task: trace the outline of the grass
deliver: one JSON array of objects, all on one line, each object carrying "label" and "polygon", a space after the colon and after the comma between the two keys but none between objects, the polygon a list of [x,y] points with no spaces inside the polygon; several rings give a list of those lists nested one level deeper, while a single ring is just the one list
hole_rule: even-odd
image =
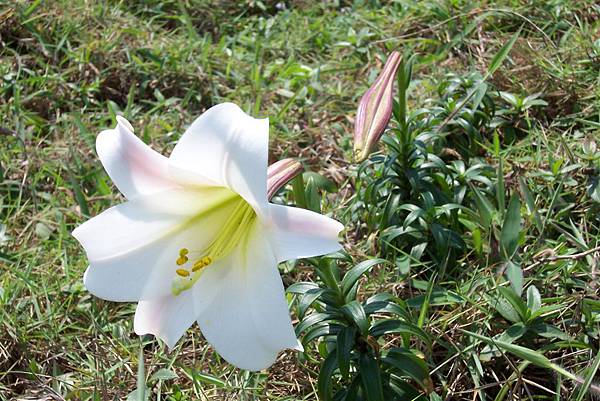
[{"label": "grass", "polygon": [[[339,190],[324,197],[322,207],[347,223],[345,247],[357,260],[381,254],[377,231],[369,232],[351,222],[344,210],[356,200],[355,166],[351,161],[353,120],[359,98],[378,73],[389,51],[397,49],[417,54],[408,106],[415,110],[437,94],[439,82],[449,73],[485,72],[501,46],[520,29],[522,33],[505,61],[487,81],[493,89],[523,96],[539,93],[548,106],[531,108],[519,115],[519,127],[513,141],[505,140],[499,153],[484,152],[484,158],[497,169],[502,159],[501,175],[506,191],[527,198],[524,182],[531,193],[520,243],[525,287],[534,284],[541,294],[545,322],[558,328],[562,334],[533,337],[518,344],[537,351],[578,378],[573,381],[550,367],[543,368],[507,348],[490,348],[484,359],[485,344],[464,330],[489,338],[504,332],[511,324],[487,296],[505,285],[497,266],[471,249],[458,263],[460,268],[438,276],[432,264],[417,265],[402,274],[392,268],[377,269],[363,285],[363,296],[385,290],[407,299],[423,328],[436,339],[431,349],[424,351],[437,397],[430,400],[591,399],[597,395],[600,302],[597,282],[600,235],[597,143],[600,139],[600,9],[591,1],[411,2],[220,1],[218,6],[201,0],[75,2],[60,1],[0,3],[0,365],[0,399],[125,399],[135,389],[140,348],[144,349],[145,377],[154,399],[315,400],[320,356],[313,352],[316,362],[286,351],[268,371],[249,373],[230,367],[213,352],[194,327],[172,352],[150,337],[139,338],[132,332],[134,305],[105,302],[90,295],[81,284],[87,258],[70,233],[75,226],[122,200],[95,156],[94,141],[98,131],[113,125],[116,113],[125,114],[145,142],[167,155],[185,128],[209,106],[231,100],[255,116],[269,116],[271,124],[271,162],[290,155],[335,182]],[[285,284],[315,278],[309,266],[286,266],[282,273]]]}]

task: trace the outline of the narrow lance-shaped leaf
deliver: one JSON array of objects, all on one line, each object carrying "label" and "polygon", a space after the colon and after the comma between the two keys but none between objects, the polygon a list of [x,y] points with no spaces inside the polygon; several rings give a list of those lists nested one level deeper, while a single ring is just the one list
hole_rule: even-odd
[{"label": "narrow lance-shaped leaf", "polygon": [[540,367],[553,370],[558,373],[559,373],[572,380],[579,381],[575,375],[558,365],[551,362],[547,357],[540,353],[531,349],[521,346],[493,339],[471,332],[464,330],[460,330],[465,333],[486,343],[493,345],[518,357]]},{"label": "narrow lance-shaped leaf", "polygon": [[367,401],[384,401],[381,375],[381,371],[378,362],[368,354],[360,354],[359,359],[359,366],[361,373],[362,383],[365,393]]},{"label": "narrow lance-shaped leaf", "polygon": [[356,334],[356,327],[345,327],[337,336],[337,347],[336,351],[340,372],[344,377],[349,378],[351,354]]},{"label": "narrow lance-shaped leaf", "polygon": [[507,43],[506,42],[493,58],[488,68],[486,75],[486,79],[490,76],[501,66],[503,62],[507,57],[511,50],[513,46],[519,37],[521,32],[520,28],[511,38]]},{"label": "narrow lance-shaped leaf", "polygon": [[337,362],[338,362],[336,353],[330,353],[325,360],[321,366],[318,379],[317,390],[319,395],[319,399],[324,401],[328,401],[332,399],[332,394],[331,396],[332,388],[332,377],[334,372],[338,366]]},{"label": "narrow lance-shaped leaf", "polygon": [[367,335],[369,328],[369,322],[365,312],[362,306],[358,301],[354,300],[354,301],[348,303],[341,308],[342,311],[347,318],[356,324],[360,331],[362,335]]},{"label": "narrow lance-shaped leaf", "polygon": [[510,201],[509,206],[503,224],[501,233],[500,244],[501,254],[504,260],[510,260],[517,249],[518,245],[521,228],[521,219],[520,208],[521,204],[519,198],[514,194]]}]

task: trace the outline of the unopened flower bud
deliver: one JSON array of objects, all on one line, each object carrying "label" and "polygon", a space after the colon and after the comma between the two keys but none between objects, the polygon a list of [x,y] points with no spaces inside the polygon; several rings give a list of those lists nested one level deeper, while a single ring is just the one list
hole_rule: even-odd
[{"label": "unopened flower bud", "polygon": [[268,166],[267,175],[268,175],[267,182],[267,195],[269,200],[287,183],[303,171],[303,167],[301,163],[291,158],[287,158],[278,161]]},{"label": "unopened flower bud", "polygon": [[355,160],[359,162],[367,158],[375,145],[379,141],[391,117],[393,109],[393,89],[396,73],[401,63],[402,59],[400,53],[394,51],[389,57],[381,73],[373,84],[362,97],[359,105],[355,122],[354,147]]}]

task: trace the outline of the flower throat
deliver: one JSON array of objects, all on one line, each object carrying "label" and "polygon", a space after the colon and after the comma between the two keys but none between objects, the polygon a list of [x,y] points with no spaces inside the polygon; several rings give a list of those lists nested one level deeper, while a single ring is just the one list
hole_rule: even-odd
[{"label": "flower throat", "polygon": [[175,297],[189,289],[195,284],[202,274],[204,268],[218,260],[223,258],[230,254],[241,242],[246,240],[247,235],[251,228],[256,218],[256,214],[252,207],[244,200],[240,198],[237,202],[232,213],[220,229],[211,243],[204,250],[199,252],[191,251],[186,248],[180,249],[178,257],[176,261],[177,268],[175,277],[172,284],[172,292]]}]

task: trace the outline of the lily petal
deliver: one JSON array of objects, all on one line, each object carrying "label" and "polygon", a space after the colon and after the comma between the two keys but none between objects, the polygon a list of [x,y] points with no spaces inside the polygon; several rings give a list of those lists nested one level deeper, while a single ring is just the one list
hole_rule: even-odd
[{"label": "lily petal", "polygon": [[[186,248],[200,249],[208,245],[232,210],[233,204],[226,199],[232,199],[230,190],[222,188],[206,188],[186,191],[167,191],[151,197],[141,197],[111,208],[76,228],[73,234],[86,250],[90,264],[84,276],[84,283],[89,291],[101,298],[114,301],[136,301],[164,296],[171,293],[171,281],[174,276],[179,249]],[[185,210],[193,214],[178,214],[177,210]]]},{"label": "lily petal", "polygon": [[240,247],[227,267],[222,266],[218,275],[202,277],[197,284],[201,284],[206,287],[216,287],[220,289],[210,306],[199,312],[198,323],[203,334],[221,356],[229,362],[243,369],[256,371],[270,366],[275,360],[279,351],[288,348],[303,350],[294,333],[280,275],[278,271],[276,258],[259,223],[256,223],[245,244]]},{"label": "lily petal", "polygon": [[169,159],[172,169],[186,171],[213,182],[230,188],[242,196],[259,214],[267,205],[267,189],[268,119],[256,119],[249,116],[233,103],[224,103],[212,107],[193,122],[180,139]]},{"label": "lily petal", "polygon": [[137,335],[153,334],[165,342],[171,350],[180,338],[184,335],[186,331],[195,321],[196,317],[192,312],[191,305],[193,305],[193,291],[186,291],[177,296],[169,295],[154,299],[139,302],[137,306],[134,321],[134,330]]},{"label": "lily petal", "polygon": [[153,150],[134,134],[130,123],[123,117],[117,115],[117,126],[113,129],[102,131],[96,138],[96,149],[99,157],[106,171],[121,193],[128,199],[132,199],[140,195],[153,193],[178,186],[175,182],[171,180],[169,174],[168,159]]},{"label": "lily petal", "polygon": [[152,334],[164,341],[171,350],[194,322],[200,314],[209,307],[220,290],[219,286],[213,284],[228,279],[230,258],[217,262],[206,269],[201,280],[189,290],[181,292],[178,296],[170,294],[155,298],[140,301],[137,307],[134,322],[134,329],[137,335]]},{"label": "lily petal", "polygon": [[[82,245],[85,249],[89,260],[93,261],[118,256],[145,246],[149,243],[162,237],[168,236],[178,227],[184,225],[188,220],[195,219],[223,206],[235,199],[236,195],[226,188],[216,187],[173,189],[147,196],[137,198],[110,208],[80,225],[71,233]],[[197,226],[203,226],[200,222]]]},{"label": "lily petal", "polygon": [[344,226],[336,220],[308,210],[299,208],[270,204],[269,206],[270,218],[267,224],[267,231],[273,245],[274,251],[279,262],[294,259],[316,256],[333,252],[343,248],[338,241],[338,235],[343,230]]}]

